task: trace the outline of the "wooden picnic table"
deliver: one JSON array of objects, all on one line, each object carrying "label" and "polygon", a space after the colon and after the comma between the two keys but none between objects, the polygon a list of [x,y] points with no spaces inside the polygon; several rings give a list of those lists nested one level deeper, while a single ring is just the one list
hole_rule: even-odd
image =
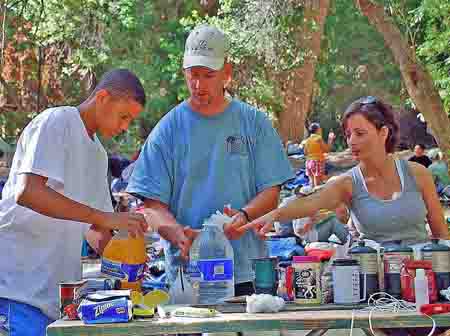
[{"label": "wooden picnic table", "polygon": [[[81,321],[65,321],[59,320],[50,325],[47,330],[47,336],[130,335],[142,336],[151,335],[186,333],[259,331],[280,330],[313,330],[312,334],[321,335],[329,329],[350,329],[353,321],[353,328],[369,329],[369,311],[360,311],[361,306],[347,307],[328,305],[304,307],[293,304],[286,305],[286,310],[276,313],[267,313],[251,314],[242,312],[243,305],[230,304],[216,307],[222,314],[212,318],[189,318],[183,317],[157,318],[145,320],[135,320],[128,323],[86,325]],[[383,328],[427,327],[431,329],[432,321],[427,317],[414,312],[389,313],[373,312],[372,317],[372,325],[374,329]],[[450,327],[450,314],[442,314],[433,316],[438,327]]]}]

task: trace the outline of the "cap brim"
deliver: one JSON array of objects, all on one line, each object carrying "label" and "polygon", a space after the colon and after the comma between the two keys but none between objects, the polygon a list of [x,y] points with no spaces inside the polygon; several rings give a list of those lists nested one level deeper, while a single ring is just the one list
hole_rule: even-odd
[{"label": "cap brim", "polygon": [[191,68],[192,67],[199,66],[206,67],[212,70],[216,70],[217,71],[222,69],[224,65],[224,59],[222,58],[216,58],[205,56],[185,56],[183,62],[183,69]]}]

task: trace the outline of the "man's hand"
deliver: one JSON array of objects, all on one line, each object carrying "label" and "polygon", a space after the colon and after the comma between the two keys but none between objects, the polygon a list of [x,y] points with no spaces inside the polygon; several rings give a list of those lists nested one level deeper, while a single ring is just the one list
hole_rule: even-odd
[{"label": "man's hand", "polygon": [[200,233],[201,230],[196,230],[189,227],[184,227],[184,234],[187,239],[181,249],[181,255],[182,257],[187,259],[189,256],[189,252],[193,242]]},{"label": "man's hand", "polygon": [[225,224],[223,229],[226,236],[229,240],[235,240],[239,239],[244,235],[246,231],[244,231],[237,230],[241,227],[247,224],[248,224],[245,215],[237,210],[230,208],[224,208],[224,213],[229,216],[232,217],[232,222]]},{"label": "man's hand", "polygon": [[143,214],[137,213],[127,213],[129,212],[115,213],[95,211],[92,217],[91,223],[100,228],[112,230],[112,229],[127,230],[132,237],[142,236],[148,229],[148,225]]},{"label": "man's hand", "polygon": [[194,239],[198,236],[199,232],[198,230],[195,230],[189,227],[184,227],[179,224],[167,224],[159,226],[158,233],[165,239],[180,249],[181,255],[185,259],[187,259],[189,255],[189,251]]},{"label": "man's hand", "polygon": [[260,239],[265,240],[266,238],[266,233],[270,232],[273,228],[273,224],[276,219],[276,210],[274,210],[261,217],[260,217],[249,223],[245,225],[240,227],[238,230],[242,232],[243,230],[244,232],[249,229],[253,229],[257,235]]}]

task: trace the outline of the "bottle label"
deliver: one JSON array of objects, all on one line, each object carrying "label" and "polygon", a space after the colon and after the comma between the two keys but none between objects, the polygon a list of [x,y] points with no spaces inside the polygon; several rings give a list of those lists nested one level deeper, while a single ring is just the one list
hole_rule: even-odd
[{"label": "bottle label", "polygon": [[363,273],[370,274],[377,274],[378,272],[378,268],[377,255],[374,253],[366,254],[360,253],[362,254],[354,254],[353,253],[352,258],[358,261],[360,265],[363,272]]},{"label": "bottle label", "polygon": [[294,283],[295,299],[307,300],[314,301],[319,299],[318,286],[318,269],[314,267],[306,267],[304,268],[296,268],[294,275]]},{"label": "bottle label", "polygon": [[102,258],[101,269],[102,273],[122,280],[130,282],[134,282],[139,280],[143,278],[144,274],[144,264],[129,264],[112,261],[106,258]]},{"label": "bottle label", "polygon": [[185,273],[186,272],[192,280],[195,279],[197,279],[201,277],[201,273],[199,268],[198,265],[198,261],[192,261],[192,260],[187,264]]},{"label": "bottle label", "polygon": [[384,273],[387,273],[400,274],[403,262],[408,259],[411,259],[411,254],[407,252],[396,252],[394,253],[385,253],[384,256]]},{"label": "bottle label", "polygon": [[449,252],[445,251],[440,252],[438,251],[435,251],[431,252],[424,252],[423,255],[423,260],[424,260],[432,261],[432,268],[434,272],[442,273],[446,273],[450,272],[450,256]]},{"label": "bottle label", "polygon": [[233,278],[233,261],[230,259],[206,259],[204,260],[198,260],[197,266],[201,273],[202,281],[206,281],[210,282],[232,280]]}]

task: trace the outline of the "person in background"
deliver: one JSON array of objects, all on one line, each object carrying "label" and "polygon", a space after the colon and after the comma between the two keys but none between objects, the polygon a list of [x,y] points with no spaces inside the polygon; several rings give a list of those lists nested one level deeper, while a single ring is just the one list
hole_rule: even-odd
[{"label": "person in background", "polygon": [[325,153],[329,152],[332,145],[335,139],[335,134],[331,131],[328,136],[328,143],[324,143],[322,136],[322,129],[318,123],[312,123],[309,128],[310,135],[303,143],[304,152],[306,156],[306,164],[305,162],[306,173],[310,180],[310,183],[312,187],[318,186],[326,181],[325,166]]},{"label": "person in background", "polygon": [[108,154],[108,179],[113,207],[115,210],[119,204],[113,194],[122,191],[126,188],[126,183],[123,182],[122,177],[122,172],[130,165],[132,161],[120,155],[116,154]]},{"label": "person in background", "polygon": [[117,203],[114,209],[119,212],[126,212],[137,208],[141,206],[142,202],[138,199],[130,195],[125,193],[128,183],[135,166],[136,161],[140,154],[141,148],[138,149],[131,157],[129,165],[125,167],[121,173],[119,178],[114,179],[111,185],[111,189],[114,194],[118,199]]},{"label": "person in background", "polygon": [[[279,137],[265,113],[224,93],[232,75],[232,65],[225,60],[229,42],[222,31],[212,25],[199,25],[191,32],[186,42],[183,64],[184,73],[190,97],[167,113],[159,122],[149,136],[137,161],[127,188],[128,192],[144,200],[150,220],[163,223],[158,232],[165,240],[166,269],[169,283],[175,280],[177,270],[183,261],[180,255],[186,257],[196,233],[193,229],[201,229],[203,221],[218,210],[222,211],[227,204],[231,204],[231,209],[226,213],[232,216],[233,222],[225,227],[224,231],[233,246],[234,254],[234,265],[235,295],[246,295],[254,292],[251,258],[267,256],[265,245],[252,230],[238,232],[238,228],[277,207],[281,184],[294,177],[292,170]],[[175,237],[167,234],[167,228],[175,228],[178,233]]]},{"label": "person in background", "polygon": [[3,191],[3,198],[0,202],[0,322],[0,333],[5,330],[10,336],[45,336],[47,325],[59,317],[59,298],[58,283],[65,281],[81,280],[81,248],[84,234],[92,247],[100,253],[111,237],[111,230],[116,229],[128,230],[132,235],[143,235],[148,226],[142,214],[132,213],[113,213],[107,178],[108,161],[106,152],[99,140],[97,134],[108,138],[126,131],[130,122],[140,114],[144,107],[146,98],[141,82],[132,72],[124,69],[117,69],[106,73],[88,98],[78,106],[61,106],[44,110],[26,126],[19,139],[8,179]]},{"label": "person in background", "polygon": [[444,159],[442,151],[434,151],[432,158],[432,164],[427,168],[430,170],[433,177],[437,192],[440,194],[446,187],[450,185],[450,177],[448,171],[448,164]]},{"label": "person in background", "polygon": [[414,155],[407,161],[415,162],[420,164],[427,168],[432,164],[432,162],[430,158],[425,154],[425,146],[422,144],[416,144],[414,148]]}]

